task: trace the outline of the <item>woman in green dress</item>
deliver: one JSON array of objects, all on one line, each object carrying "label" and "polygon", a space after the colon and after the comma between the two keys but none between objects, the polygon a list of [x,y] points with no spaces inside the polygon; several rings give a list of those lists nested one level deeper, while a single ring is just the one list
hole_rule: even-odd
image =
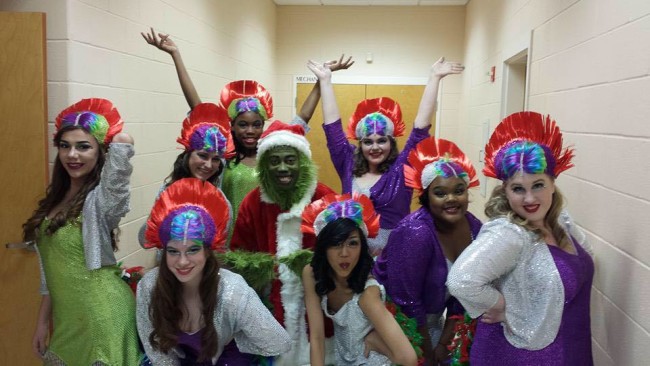
[{"label": "woman in green dress", "polygon": [[138,365],[141,359],[135,322],[135,299],[129,287],[121,278],[114,254],[116,247],[115,231],[121,218],[129,211],[129,181],[132,169],[129,159],[134,155],[133,138],[122,132],[123,122],[118,112],[110,101],[103,99],[84,99],[61,112],[56,119],[56,133],[53,140],[58,152],[55,160],[51,183],[31,218],[23,225],[25,241],[35,241],[41,263],[41,289],[42,299],[33,340],[33,352],[43,359],[46,365]]}]

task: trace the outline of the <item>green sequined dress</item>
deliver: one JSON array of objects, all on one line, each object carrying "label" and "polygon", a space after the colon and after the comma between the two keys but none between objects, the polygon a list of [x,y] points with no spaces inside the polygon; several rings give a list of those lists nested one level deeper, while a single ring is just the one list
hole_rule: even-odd
[{"label": "green sequined dress", "polygon": [[140,355],[135,317],[135,298],[127,284],[119,277],[120,269],[116,266],[106,266],[91,271],[86,268],[80,220],[76,222],[70,222],[60,228],[51,236],[45,235],[45,229],[49,224],[49,220],[44,220],[40,228],[38,247],[52,303],[53,332],[46,355],[46,364],[55,365],[139,365]]},{"label": "green sequined dress", "polygon": [[241,162],[238,165],[231,161],[224,173],[222,186],[222,190],[232,206],[233,213],[232,224],[229,231],[228,244],[230,241],[235,224],[240,205],[245,196],[259,185],[256,169]]}]

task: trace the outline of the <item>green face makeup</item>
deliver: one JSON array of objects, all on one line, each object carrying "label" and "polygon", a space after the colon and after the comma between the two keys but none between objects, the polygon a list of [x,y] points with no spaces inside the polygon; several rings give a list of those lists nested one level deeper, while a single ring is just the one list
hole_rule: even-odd
[{"label": "green face makeup", "polygon": [[295,148],[287,146],[279,146],[272,149],[268,152],[268,167],[270,177],[279,190],[286,191],[293,190],[299,177],[300,166],[300,162],[297,150]]}]

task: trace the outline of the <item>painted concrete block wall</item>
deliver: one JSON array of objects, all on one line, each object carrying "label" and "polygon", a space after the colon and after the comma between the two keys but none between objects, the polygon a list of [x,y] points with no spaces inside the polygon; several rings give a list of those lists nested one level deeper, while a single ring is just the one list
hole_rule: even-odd
[{"label": "painted concrete block wall", "polygon": [[[137,240],[137,232],[146,219],[163,180],[170,172],[175,158],[180,152],[175,141],[179,134],[182,121],[189,109],[182,94],[170,56],[146,44],[140,35],[152,26],[158,31],[170,34],[181,50],[186,65],[203,101],[217,102],[220,90],[229,81],[245,78],[258,80],[273,92],[275,84],[276,36],[276,7],[272,0],[200,0],[180,1],[158,0],[59,0],[49,1],[27,0],[8,0],[0,4],[2,11],[39,11],[47,13],[48,89],[50,130],[53,134],[53,121],[60,110],[82,98],[99,97],[111,99],[117,106],[125,122],[125,131],[133,136],[136,142],[136,154],[132,161],[134,168],[132,179],[131,211],[121,222],[122,235],[117,257],[128,265],[140,264],[153,265],[153,253],[141,250]],[[53,147],[50,152],[51,161],[55,155]]]},{"label": "painted concrete block wall", "polygon": [[[293,75],[312,75],[306,65],[307,60],[311,59],[323,61],[337,58],[343,53],[352,56],[357,61],[351,69],[334,73],[334,82],[340,76],[353,78],[361,83],[370,83],[376,78],[411,79],[420,79],[425,84],[432,65],[439,57],[444,56],[448,59],[462,62],[465,14],[465,8],[457,6],[439,7],[401,7],[379,6],[367,7],[345,6],[280,6],[278,10],[277,43],[277,69],[278,77],[275,103],[279,118],[291,118],[293,113]],[[441,111],[441,130],[454,134],[461,83],[461,77],[454,76],[443,80]],[[373,63],[366,63],[367,53],[372,53]],[[313,121],[316,125],[322,121]]]},{"label": "painted concrete block wall", "polygon": [[[596,272],[592,297],[592,325],[595,362],[599,365],[645,365],[650,357],[650,292],[647,284],[650,279],[650,249],[646,244],[650,229],[650,172],[646,157],[650,155],[650,128],[647,123],[650,104],[650,3],[643,1],[584,0],[554,1],[495,0],[491,1],[472,1],[467,5],[465,52],[464,59],[468,66],[463,83],[460,115],[461,145],[479,167],[478,156],[481,146],[480,125],[487,118],[493,130],[502,117],[502,65],[505,60],[530,45],[529,54],[530,60],[529,109],[548,114],[555,118],[564,132],[565,140],[576,147],[575,168],[563,174],[557,181],[568,200],[568,207],[578,224],[585,230],[596,253]],[[485,199],[475,192],[471,211],[481,214]],[[497,81],[491,84],[484,75],[493,64],[497,69]],[[491,180],[489,189],[497,183]]]}]

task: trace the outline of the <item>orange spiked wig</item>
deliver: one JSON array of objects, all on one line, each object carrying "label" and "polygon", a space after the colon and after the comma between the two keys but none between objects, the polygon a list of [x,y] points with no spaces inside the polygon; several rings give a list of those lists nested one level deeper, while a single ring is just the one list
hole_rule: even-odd
[{"label": "orange spiked wig", "polygon": [[304,209],[302,216],[303,219],[301,228],[303,232],[318,235],[323,228],[329,223],[339,218],[347,218],[356,222],[359,227],[368,238],[374,238],[378,234],[380,216],[375,211],[371,200],[364,195],[354,193],[353,195],[347,194],[338,195],[336,194],[329,194],[318,200],[313,202]]},{"label": "orange spiked wig", "polygon": [[204,150],[212,152],[217,152],[219,156],[229,158],[234,150],[234,145],[231,135],[229,119],[227,112],[224,108],[211,103],[201,103],[192,109],[189,115],[185,118],[181,132],[181,136],[176,141],[184,146],[187,151],[200,150]]},{"label": "orange spiked wig", "polygon": [[199,241],[205,246],[217,251],[224,251],[230,217],[230,211],[228,202],[223,193],[211,184],[195,178],[185,178],[177,181],[166,188],[155,203],[148,220],[145,235],[145,248],[165,248],[170,240],[187,241]]},{"label": "orange spiked wig", "polygon": [[102,145],[110,144],[114,136],[123,130],[123,121],[119,113],[111,101],[99,98],[91,98],[89,99],[84,99],[63,110],[56,118],[55,125],[57,131],[66,126],[80,126],[94,137]]},{"label": "orange spiked wig", "polygon": [[563,140],[561,131],[554,120],[539,113],[527,111],[512,114],[501,121],[492,134],[485,148],[485,164],[483,172],[486,176],[506,181],[517,172],[525,172],[531,174],[545,173],[554,178],[564,171],[572,167],[571,159],[575,156],[573,148],[563,148]]},{"label": "orange spiked wig", "polygon": [[476,172],[470,161],[458,146],[452,142],[444,139],[437,139],[433,137],[429,137],[417,144],[415,148],[410,152],[408,159],[410,166],[404,165],[405,185],[418,190],[423,191],[427,188],[436,177],[441,176],[446,178],[453,177],[459,177],[465,180],[469,188],[478,186],[479,182],[476,177]]},{"label": "orange spiked wig", "polygon": [[227,110],[230,120],[234,120],[239,114],[249,111],[257,113],[262,116],[263,120],[267,120],[273,117],[273,101],[271,95],[262,85],[255,81],[251,80],[238,80],[228,84],[222,89],[220,99],[221,105]]},{"label": "orange spiked wig", "polygon": [[347,137],[350,139],[355,139],[359,140],[373,134],[378,134],[384,136],[389,135],[395,137],[403,136],[405,130],[405,126],[399,104],[392,99],[387,97],[379,97],[381,98],[368,99],[364,100],[358,104],[355,111],[349,121],[347,131]]}]

